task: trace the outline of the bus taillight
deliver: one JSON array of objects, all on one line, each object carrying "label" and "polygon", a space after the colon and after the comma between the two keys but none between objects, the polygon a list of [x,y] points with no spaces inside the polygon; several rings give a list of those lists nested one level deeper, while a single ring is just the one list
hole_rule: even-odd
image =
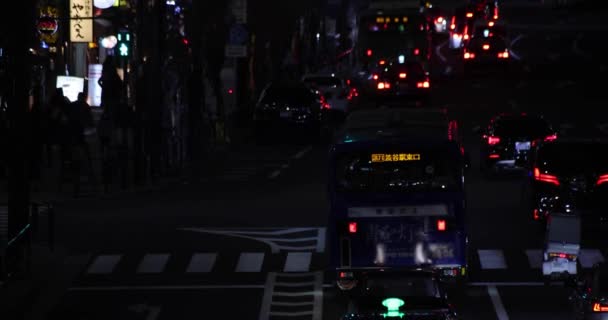
[{"label": "bus taillight", "polygon": [[349,233],[353,233],[351,234],[357,233],[357,222],[349,222],[348,227],[348,228]]},{"label": "bus taillight", "polygon": [[439,219],[438,221],[437,219],[437,230],[440,231],[445,231],[447,226],[446,222],[447,221],[443,219]]}]

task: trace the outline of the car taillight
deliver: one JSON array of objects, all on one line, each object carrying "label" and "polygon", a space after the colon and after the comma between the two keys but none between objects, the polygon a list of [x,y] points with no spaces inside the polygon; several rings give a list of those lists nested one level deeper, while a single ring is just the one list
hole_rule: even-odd
[{"label": "car taillight", "polygon": [[600,175],[597,180],[596,185],[600,185],[606,183],[608,183],[608,174],[603,174],[605,175]]},{"label": "car taillight", "polygon": [[374,80],[378,80],[379,76],[377,74],[373,74],[372,77]]},{"label": "car taillight", "polygon": [[386,82],[379,82],[377,85],[377,89],[381,90],[390,89],[391,86],[390,83]]},{"label": "car taillight", "polygon": [[482,46],[483,50],[489,50],[490,49],[490,45],[489,44],[485,44]]},{"label": "car taillight", "polygon": [[450,26],[450,29],[454,30],[456,27],[456,26],[453,22]]},{"label": "car taillight", "polygon": [[536,220],[540,220],[540,213],[539,209],[535,208],[533,211],[533,219]]},{"label": "car taillight", "polygon": [[561,253],[556,252],[552,252],[548,254],[550,258],[558,258],[567,259],[571,261],[575,261],[577,259],[577,255],[573,254]]},{"label": "car taillight", "polygon": [[428,80],[423,82],[418,82],[417,84],[417,88],[430,88],[430,83]]},{"label": "car taillight", "polygon": [[494,11],[493,19],[496,20],[498,19],[498,8],[496,7],[495,6]]},{"label": "car taillight", "polygon": [[443,17],[439,17],[436,19],[437,23],[443,23],[444,22],[444,18]]},{"label": "car taillight", "polygon": [[608,306],[602,304],[598,302],[595,302],[593,305],[593,309],[592,307],[593,312],[608,312]]},{"label": "car taillight", "polygon": [[555,141],[557,138],[557,134],[551,134],[553,135],[549,135],[544,138],[544,141],[547,142]]},{"label": "car taillight", "polygon": [[353,272],[346,272],[342,271],[340,272],[339,273],[339,278],[341,279],[350,278],[354,278],[354,276]]},{"label": "car taillight", "polygon": [[500,143],[501,140],[500,137],[494,136],[488,136],[487,139],[487,143],[490,145],[495,145],[499,143]]},{"label": "car taillight", "polygon": [[437,220],[437,230],[440,231],[446,231],[447,225],[447,224],[446,220],[442,219],[438,219],[440,220]]},{"label": "car taillight", "polygon": [[496,159],[500,158],[500,155],[498,154],[489,154],[488,158],[489,157],[491,159]]},{"label": "car taillight", "polygon": [[463,37],[465,39],[463,40],[468,40],[469,38],[469,36],[466,32]]},{"label": "car taillight", "polygon": [[414,54],[417,55],[421,54],[420,53],[420,50],[417,48],[414,49]]},{"label": "car taillight", "polygon": [[464,55],[464,59],[473,59],[475,58],[475,54],[473,53],[465,52]]},{"label": "car taillight", "polygon": [[473,17],[473,13],[469,12],[467,12],[466,15],[467,18],[472,18]]},{"label": "car taillight", "polygon": [[357,222],[349,222],[348,227],[348,232],[351,233],[357,233]]},{"label": "car taillight", "polygon": [[503,51],[505,52],[499,52],[498,54],[498,58],[502,58],[504,59],[509,58],[509,54],[508,51]]},{"label": "car taillight", "polygon": [[545,182],[553,184],[557,186],[561,185],[560,184],[558,179],[557,176],[549,174],[543,173],[541,173],[539,168],[534,168],[534,179],[537,181]]},{"label": "car taillight", "polygon": [[368,57],[372,56],[373,52],[371,49],[367,49],[366,54]]},{"label": "car taillight", "polygon": [[407,76],[407,74],[405,73],[400,73],[399,76],[400,79],[405,79]]},{"label": "car taillight", "polygon": [[384,60],[380,60],[379,63],[379,65],[385,65],[386,63],[386,61]]}]

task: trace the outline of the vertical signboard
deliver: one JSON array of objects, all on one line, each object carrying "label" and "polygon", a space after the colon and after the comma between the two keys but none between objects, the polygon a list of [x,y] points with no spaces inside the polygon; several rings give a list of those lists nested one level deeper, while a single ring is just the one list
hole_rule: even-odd
[{"label": "vertical signboard", "polygon": [[98,82],[101,76],[102,72],[102,64],[90,64],[88,72],[88,102],[91,107],[96,107],[101,106],[101,95],[102,89]]},{"label": "vertical signboard", "polygon": [[246,24],[247,22],[247,0],[233,0],[231,6],[232,12],[234,16],[236,25],[237,24]]},{"label": "vertical signboard", "polygon": [[93,42],[93,0],[70,0],[70,42]]}]

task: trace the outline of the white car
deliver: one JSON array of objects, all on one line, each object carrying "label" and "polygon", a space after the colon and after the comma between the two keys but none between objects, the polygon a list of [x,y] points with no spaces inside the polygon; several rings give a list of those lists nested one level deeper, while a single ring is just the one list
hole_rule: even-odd
[{"label": "white car", "polygon": [[358,94],[354,88],[351,88],[347,80],[335,74],[332,73],[328,74],[308,74],[303,76],[302,81],[308,86],[320,92],[324,97],[329,106],[330,109],[348,112],[350,104]]},{"label": "white car", "polygon": [[578,258],[580,251],[580,235],[581,229],[579,217],[574,215],[552,214],[548,217],[542,268],[543,275],[546,280],[567,278],[577,276],[578,266]]}]

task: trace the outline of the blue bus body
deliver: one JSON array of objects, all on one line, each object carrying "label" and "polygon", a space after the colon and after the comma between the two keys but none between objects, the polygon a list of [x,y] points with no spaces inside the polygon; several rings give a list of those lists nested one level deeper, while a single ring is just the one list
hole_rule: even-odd
[{"label": "blue bus body", "polygon": [[[438,139],[424,137],[378,136],[374,138],[368,134],[358,135],[366,138],[358,141],[352,133],[340,137],[331,147],[328,186],[331,211],[328,227],[332,266],[337,272],[338,278],[351,277],[356,270],[375,268],[413,268],[422,267],[438,269],[443,276],[459,278],[465,275],[467,264],[467,234],[465,228],[464,160],[458,143],[444,138]],[[363,183],[364,188],[344,190],[339,175],[344,166],[340,161],[345,155],[359,164],[369,154],[373,153],[407,159],[412,154],[422,160],[429,154],[437,154],[434,163],[438,168],[442,163],[450,167],[451,184],[447,187],[439,182],[421,176],[420,180],[437,187],[419,188],[407,174],[399,182],[410,183],[412,187],[390,190],[369,188]],[[408,169],[409,163],[404,162],[404,166],[375,166],[372,159],[361,166],[361,172],[374,171]],[[433,165],[420,162],[419,166],[432,173]],[[413,175],[427,175],[411,169]],[[391,178],[392,174],[384,175]]]}]

